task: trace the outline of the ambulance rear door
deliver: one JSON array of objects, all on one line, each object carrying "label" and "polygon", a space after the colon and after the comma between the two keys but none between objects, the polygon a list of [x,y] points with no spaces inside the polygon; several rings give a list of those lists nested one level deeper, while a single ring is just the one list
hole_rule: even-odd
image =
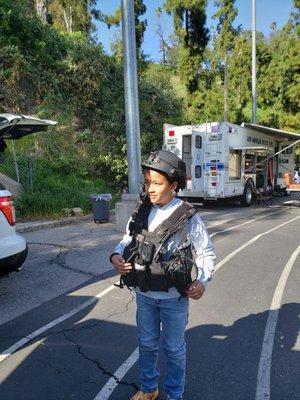
[{"label": "ambulance rear door", "polygon": [[204,196],[204,153],[205,133],[197,131],[192,131],[192,162],[191,167],[192,189],[193,192],[198,192],[200,196]]}]

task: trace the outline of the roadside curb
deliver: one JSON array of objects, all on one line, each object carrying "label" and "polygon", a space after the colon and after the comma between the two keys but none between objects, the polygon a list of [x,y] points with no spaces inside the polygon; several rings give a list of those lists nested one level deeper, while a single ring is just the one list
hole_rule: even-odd
[{"label": "roadside curb", "polygon": [[[84,216],[76,217],[70,217],[62,218],[57,220],[45,221],[37,221],[17,223],[16,226],[16,230],[18,233],[31,232],[61,226],[65,226],[87,221],[93,221],[93,214],[89,214]],[[110,210],[110,217],[115,217],[115,210]],[[108,222],[113,222],[112,220]]]}]

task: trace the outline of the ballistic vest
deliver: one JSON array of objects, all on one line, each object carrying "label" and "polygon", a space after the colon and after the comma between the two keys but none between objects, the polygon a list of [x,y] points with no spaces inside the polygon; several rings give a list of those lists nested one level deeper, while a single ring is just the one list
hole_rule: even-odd
[{"label": "ballistic vest", "polygon": [[165,246],[168,239],[186,225],[188,221],[197,211],[190,203],[183,202],[175,211],[152,232],[148,232],[148,218],[153,204],[140,203],[134,212],[129,227],[129,233],[132,237],[132,241],[124,250],[123,257],[127,262],[131,262],[133,268],[131,272],[121,277],[120,286],[125,285],[128,287],[138,287],[141,291],[145,292],[149,290],[154,291],[163,291],[167,292],[170,287],[176,287],[180,294],[184,296],[186,288],[191,282],[191,270],[194,265],[192,251],[190,245],[171,254],[167,254]]}]

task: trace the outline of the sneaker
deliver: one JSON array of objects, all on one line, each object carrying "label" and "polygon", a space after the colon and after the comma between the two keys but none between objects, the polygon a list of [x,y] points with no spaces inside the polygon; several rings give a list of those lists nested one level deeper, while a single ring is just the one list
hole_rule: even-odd
[{"label": "sneaker", "polygon": [[158,395],[159,395],[158,389],[157,388],[154,392],[150,393],[144,393],[144,392],[140,390],[129,400],[154,400],[158,399]]}]

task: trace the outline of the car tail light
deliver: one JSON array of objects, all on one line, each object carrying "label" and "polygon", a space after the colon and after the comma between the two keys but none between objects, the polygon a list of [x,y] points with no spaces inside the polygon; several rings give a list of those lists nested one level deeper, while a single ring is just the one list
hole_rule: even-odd
[{"label": "car tail light", "polygon": [[211,186],[214,187],[218,186],[217,185],[217,182],[211,182]]},{"label": "car tail light", "polygon": [[14,202],[12,197],[10,196],[2,196],[4,197],[0,197],[0,211],[3,213],[7,220],[10,225],[13,226],[15,225],[15,215]]}]

